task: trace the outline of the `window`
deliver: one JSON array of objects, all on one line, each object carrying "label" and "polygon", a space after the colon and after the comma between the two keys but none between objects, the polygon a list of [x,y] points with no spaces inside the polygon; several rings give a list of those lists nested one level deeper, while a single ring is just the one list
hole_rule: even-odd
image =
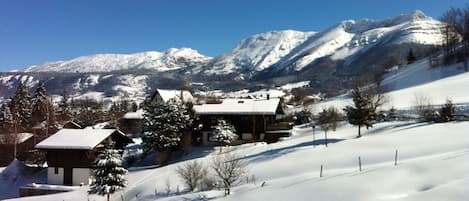
[{"label": "window", "polygon": [[60,168],[56,167],[54,169],[54,174],[59,174],[59,169]]}]

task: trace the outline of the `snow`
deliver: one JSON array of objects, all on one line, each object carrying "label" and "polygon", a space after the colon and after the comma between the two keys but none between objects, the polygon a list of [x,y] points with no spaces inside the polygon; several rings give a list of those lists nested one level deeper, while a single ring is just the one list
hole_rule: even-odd
[{"label": "snow", "polygon": [[310,81],[299,81],[301,82],[290,83],[283,85],[277,88],[284,90],[290,90],[296,88],[300,88],[305,87],[310,85]]},{"label": "snow", "polygon": [[315,34],[314,32],[303,32],[291,30],[285,30],[281,31],[275,31],[258,34],[242,40],[231,52],[223,55],[215,59],[214,65],[209,69],[206,72],[210,74],[224,74],[234,72],[235,70],[246,69],[257,71],[261,71],[271,66],[277,62],[283,57],[285,56],[297,46],[301,44],[311,36]]},{"label": "snow", "polygon": [[10,163],[7,167],[0,168],[0,200],[17,197],[19,196],[18,193],[19,192],[18,188],[25,185],[29,183],[38,183],[45,182],[46,178],[46,172],[36,168],[26,166],[20,161],[16,159]]},{"label": "snow", "polygon": [[[157,91],[160,95],[163,101],[166,102],[170,100],[171,99],[175,99],[173,98],[179,99],[181,95],[181,90],[169,90],[157,89]],[[190,92],[185,90],[182,91],[183,100],[186,102],[190,102],[194,99],[193,98]]]},{"label": "snow", "polygon": [[144,111],[143,109],[139,109],[141,110],[137,110],[136,112],[128,112],[125,114],[124,114],[122,118],[125,119],[143,119],[143,115]]},{"label": "snow", "polygon": [[147,84],[148,76],[146,75],[135,76],[130,74],[131,75],[123,75],[118,78],[120,84],[113,86],[113,90],[117,91],[121,96],[136,97],[145,97],[145,93],[147,86]]},{"label": "snow", "polygon": [[218,104],[213,104],[195,105],[194,108],[196,114],[257,114],[274,115],[279,105],[280,99],[275,99],[273,98],[268,100],[248,99],[224,99],[222,103]]},{"label": "snow", "polygon": [[40,149],[80,149],[91,150],[105,139],[115,132],[119,132],[115,129],[61,129],[56,133],[41,142],[34,147]]},{"label": "snow", "polygon": [[80,73],[89,72],[107,72],[119,70],[125,70],[134,68],[153,69],[160,71],[164,71],[173,70],[188,66],[187,63],[197,64],[201,64],[209,61],[211,58],[200,54],[196,51],[189,48],[172,48],[164,52],[159,52],[153,51],[131,54],[100,54],[80,57],[66,61],[59,61],[51,62],[40,65],[28,67],[22,70],[25,72],[45,72],[50,71]]},{"label": "snow", "polygon": [[[430,99],[434,105],[443,105],[448,97],[454,102],[452,103],[465,105],[469,104],[469,93],[466,92],[469,87],[469,73],[464,71],[463,64],[460,63],[449,66],[445,66],[437,68],[431,68],[427,59],[423,59],[386,76],[382,83],[385,88],[392,91],[386,93],[389,99],[388,103],[383,106],[383,109],[389,109],[392,107],[405,110],[410,109],[415,105],[415,100],[416,96],[424,95]],[[345,94],[344,95],[310,106],[312,108],[320,109],[334,106],[340,109],[348,105],[352,104],[352,99]]]},{"label": "snow", "polygon": [[[30,133],[26,133],[22,132],[24,133],[18,133],[17,136],[17,143],[19,144],[24,142],[34,136],[34,134]],[[5,137],[4,135],[0,135],[0,143],[4,143],[4,139]]]}]

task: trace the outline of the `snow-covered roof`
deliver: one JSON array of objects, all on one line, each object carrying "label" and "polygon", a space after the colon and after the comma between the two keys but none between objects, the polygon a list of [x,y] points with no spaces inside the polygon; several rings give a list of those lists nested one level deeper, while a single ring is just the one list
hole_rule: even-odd
[{"label": "snow-covered roof", "polygon": [[[169,90],[157,89],[157,92],[161,97],[164,102],[167,102],[169,99],[174,98],[180,100],[181,92],[181,90]],[[193,99],[193,97],[189,91],[183,89],[182,94],[184,102],[191,102]]]},{"label": "snow-covered roof", "polygon": [[203,114],[232,114],[237,115],[246,114],[275,115],[277,109],[281,99],[265,99],[261,100],[257,99],[225,99],[222,103],[218,104],[213,104],[195,105],[194,108],[195,112],[200,115]]},{"label": "snow-covered roof", "polygon": [[121,117],[124,119],[143,119],[143,113],[144,113],[143,109],[139,109],[141,110],[137,110],[136,112],[129,112],[123,115],[125,116]]},{"label": "snow-covered roof", "polygon": [[[34,134],[30,133],[18,133],[17,136],[17,144],[23,143],[24,142],[34,136]],[[7,135],[10,136],[14,136],[15,134],[11,133],[13,134],[4,134],[0,135],[0,143],[4,143],[2,144],[8,143],[9,140],[6,138],[8,138]]]},{"label": "snow-covered roof", "polygon": [[69,149],[90,150],[94,148],[104,140],[110,136],[115,132],[117,132],[122,135],[124,135],[115,129],[61,129],[61,130],[41,142],[34,147],[40,149]]}]

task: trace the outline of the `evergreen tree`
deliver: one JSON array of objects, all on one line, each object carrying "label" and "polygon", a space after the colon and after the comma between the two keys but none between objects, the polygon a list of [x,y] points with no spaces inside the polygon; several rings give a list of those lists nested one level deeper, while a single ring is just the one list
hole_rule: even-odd
[{"label": "evergreen tree", "polygon": [[227,145],[233,142],[238,139],[238,135],[235,133],[236,131],[233,125],[232,125],[224,120],[218,120],[217,124],[214,128],[212,133],[211,140],[214,141],[219,142],[223,144]]},{"label": "evergreen tree", "polygon": [[347,118],[350,124],[358,126],[358,136],[356,137],[361,137],[361,127],[366,125],[366,128],[372,127],[375,114],[373,103],[370,96],[362,91],[362,90],[359,86],[355,86],[352,93],[354,105],[352,106],[348,106],[343,110],[346,112]]},{"label": "evergreen tree", "polygon": [[407,56],[407,64],[411,64],[412,63],[416,60],[416,58],[414,54],[412,49],[410,49]]},{"label": "evergreen tree", "polygon": [[98,155],[96,163],[96,168],[94,172],[96,180],[91,184],[90,188],[89,193],[103,195],[107,195],[107,200],[109,201],[109,195],[126,187],[127,183],[125,176],[127,174],[127,170],[122,167],[122,157],[118,150],[107,149]]},{"label": "evergreen tree", "polygon": [[29,128],[29,122],[31,115],[31,106],[29,93],[21,81],[19,83],[15,92],[14,96],[10,98],[9,106],[11,113],[13,117],[13,121],[16,128],[20,127],[24,130]]},{"label": "evergreen tree", "polygon": [[442,121],[447,122],[449,121],[453,121],[454,117],[455,109],[454,105],[450,99],[447,99],[445,104],[440,110],[440,116]]},{"label": "evergreen tree", "polygon": [[60,102],[58,103],[59,111],[62,114],[66,115],[70,115],[71,113],[71,111],[69,101],[70,98],[68,92],[64,89],[62,93]]},{"label": "evergreen tree", "polygon": [[144,147],[146,151],[152,151],[150,150],[169,152],[179,147],[184,130],[188,128],[193,124],[187,108],[182,105],[178,104],[172,99],[166,102],[157,103],[153,101],[147,101],[143,109],[145,110],[144,117],[144,121],[142,129],[142,138]]},{"label": "evergreen tree", "polygon": [[35,127],[35,124],[41,123],[48,119],[49,111],[51,108],[52,104],[50,103],[46,94],[46,91],[42,82],[39,82],[38,86],[35,91],[31,100],[32,110],[31,122]]},{"label": "evergreen tree", "polygon": [[399,116],[397,109],[396,110],[393,106],[389,111],[389,116],[391,120],[398,120]]}]

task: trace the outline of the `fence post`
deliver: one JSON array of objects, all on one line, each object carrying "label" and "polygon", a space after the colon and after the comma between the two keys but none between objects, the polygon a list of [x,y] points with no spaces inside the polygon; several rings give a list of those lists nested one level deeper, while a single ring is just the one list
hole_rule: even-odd
[{"label": "fence post", "polygon": [[323,165],[321,163],[320,170],[320,177],[322,177],[323,173]]},{"label": "fence post", "polygon": [[397,166],[397,161],[398,153],[398,149],[396,149],[395,154],[395,158],[394,163],[395,161],[394,165]]},{"label": "fence post", "polygon": [[359,155],[358,159],[359,165],[359,170],[361,173],[362,169],[361,158]]}]

